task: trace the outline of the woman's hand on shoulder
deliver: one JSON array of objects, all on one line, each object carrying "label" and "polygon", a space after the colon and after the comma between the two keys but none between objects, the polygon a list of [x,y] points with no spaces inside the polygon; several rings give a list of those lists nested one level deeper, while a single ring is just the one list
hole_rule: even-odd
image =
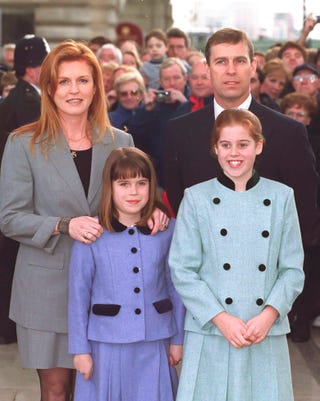
[{"label": "woman's hand on shoulder", "polygon": [[89,380],[92,376],[93,372],[93,361],[91,355],[92,354],[75,354],[73,358],[73,363],[75,368],[79,373],[83,374],[85,380]]},{"label": "woman's hand on shoulder", "polygon": [[147,223],[150,230],[152,230],[151,234],[153,235],[160,231],[164,231],[168,228],[169,220],[170,220],[166,213],[161,210],[158,208],[156,208],[153,213],[151,217],[149,219]]},{"label": "woman's hand on shoulder", "polygon": [[72,218],[69,224],[69,235],[74,239],[82,242],[86,244],[90,244],[97,240],[101,236],[103,231],[102,227],[97,219],[89,216],[81,216]]}]

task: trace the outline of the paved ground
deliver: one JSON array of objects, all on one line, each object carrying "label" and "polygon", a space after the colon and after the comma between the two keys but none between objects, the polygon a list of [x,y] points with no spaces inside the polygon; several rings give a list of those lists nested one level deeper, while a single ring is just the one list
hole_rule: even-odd
[{"label": "paved ground", "polygon": [[[306,343],[300,343],[300,344],[289,342],[295,398],[295,401],[320,401],[320,328],[312,328],[312,339]],[[22,370],[19,366],[19,360],[16,343],[9,345],[0,345],[0,401],[40,401],[39,389],[36,372],[32,370]]]}]

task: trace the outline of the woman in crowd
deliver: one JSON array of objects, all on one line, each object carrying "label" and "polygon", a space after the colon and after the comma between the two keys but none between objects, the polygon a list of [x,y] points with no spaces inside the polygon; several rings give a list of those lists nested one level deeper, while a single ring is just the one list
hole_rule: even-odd
[{"label": "woman in crowd", "polygon": [[[16,322],[21,367],[37,369],[40,381],[41,401],[68,401],[72,390],[73,364],[67,346],[67,306],[69,254],[74,239],[90,245],[102,234],[102,228],[96,217],[100,198],[102,170],[108,154],[118,146],[134,146],[130,135],[112,128],[107,116],[101,68],[94,54],[83,44],[68,39],[60,44],[48,54],[42,65],[40,84],[42,94],[41,115],[38,121],[20,128],[9,137],[3,157],[0,181],[0,230],[7,236],[20,242],[13,282],[10,312],[10,318]],[[167,217],[161,214],[157,219],[154,229],[158,229],[160,217],[167,223]]]}]

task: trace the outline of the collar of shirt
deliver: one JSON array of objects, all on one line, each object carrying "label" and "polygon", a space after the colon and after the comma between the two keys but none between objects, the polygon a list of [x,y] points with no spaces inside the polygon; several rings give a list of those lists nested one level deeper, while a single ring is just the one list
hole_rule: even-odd
[{"label": "collar of shirt", "polygon": [[[241,104],[236,108],[240,109],[244,109],[248,110],[250,106],[252,100],[252,96],[253,95],[249,94],[248,98]],[[219,116],[220,113],[224,110],[217,102],[215,98],[213,103],[214,107],[214,111],[215,119]]]},{"label": "collar of shirt", "polygon": [[29,83],[37,92],[41,97],[41,91],[39,87],[38,87],[34,84],[29,82]]}]

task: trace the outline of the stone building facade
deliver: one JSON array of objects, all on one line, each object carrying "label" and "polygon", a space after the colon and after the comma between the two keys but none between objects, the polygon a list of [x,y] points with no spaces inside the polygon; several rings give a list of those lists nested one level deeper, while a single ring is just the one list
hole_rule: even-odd
[{"label": "stone building facade", "polygon": [[156,27],[166,29],[171,26],[172,21],[170,0],[35,0],[31,1],[21,0],[0,0],[0,40],[1,44],[15,41],[26,33],[33,33],[46,37],[51,46],[67,38],[78,40],[87,40],[98,35],[103,35],[113,40],[117,39],[116,29],[118,24],[122,22],[130,22],[139,26],[143,35],[151,29]]}]

